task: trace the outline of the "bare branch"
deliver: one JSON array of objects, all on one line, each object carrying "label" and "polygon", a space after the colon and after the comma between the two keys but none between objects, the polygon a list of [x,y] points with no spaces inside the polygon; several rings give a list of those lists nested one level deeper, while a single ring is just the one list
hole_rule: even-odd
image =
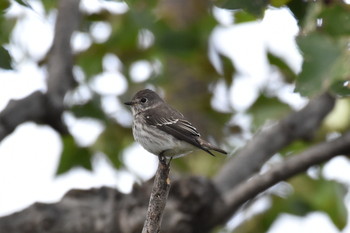
[{"label": "bare branch", "polygon": [[[22,211],[5,217],[0,218],[0,226],[1,232],[12,233],[19,232],[24,233],[35,232],[58,233],[64,232],[66,233],[81,232],[88,233],[99,232],[104,233],[121,232],[116,223],[116,209],[120,208],[122,202],[127,201],[124,195],[113,189],[109,188],[100,188],[102,189],[80,190],[71,190],[65,195],[59,203],[50,204],[36,203]],[[121,200],[119,203],[115,200]]]},{"label": "bare branch", "polygon": [[51,48],[48,59],[48,71],[49,75],[48,84],[48,95],[52,106],[56,108],[63,108],[63,99],[67,91],[71,89],[75,84],[72,72],[73,64],[73,56],[71,46],[71,37],[75,29],[77,28],[80,17],[79,8],[79,4],[80,0],[60,0],[58,8],[59,10],[55,26],[55,35],[52,47]]},{"label": "bare branch", "polygon": [[[263,174],[252,177],[249,181],[242,183],[223,195],[226,203],[227,209],[216,214],[216,221],[223,223],[243,204],[265,190],[279,182],[287,179],[297,174],[305,171],[312,166],[325,162],[336,156],[350,153],[350,131],[342,136],[334,140],[322,143],[312,147],[309,149],[297,155],[290,157],[280,164],[273,167],[270,170]],[[213,225],[219,224],[217,222]]]},{"label": "bare branch", "polygon": [[44,123],[46,116],[45,108],[42,107],[45,106],[44,94],[38,91],[36,91],[27,97],[23,99],[19,100],[11,100],[6,107],[0,114],[0,142],[8,135],[14,131],[17,126],[27,121],[33,121],[39,123]]},{"label": "bare branch", "polygon": [[163,156],[159,156],[159,160],[158,167],[155,178],[151,194],[145,222],[142,233],[156,233],[160,232],[161,222],[162,222],[162,218],[166,203],[170,188],[170,181],[169,177],[170,165],[170,161],[167,165],[166,160]]},{"label": "bare branch", "polygon": [[[53,233],[74,233],[78,232],[91,233],[97,232],[102,233],[110,233],[114,232],[129,233],[140,233],[143,227],[152,186],[154,180],[153,179],[140,185],[134,185],[132,192],[128,194],[124,194],[114,189],[105,187],[96,189],[82,190],[71,190],[58,202],[49,204],[37,203],[19,212],[6,216],[0,217],[0,226],[1,232],[12,233],[38,232]],[[208,223],[212,219],[213,213],[216,213],[215,209],[221,210],[225,207],[220,195],[211,181],[203,177],[190,176],[179,180],[173,180],[171,187],[171,191],[165,209],[162,224],[162,233],[205,233],[210,231],[204,223]]]},{"label": "bare branch", "polygon": [[61,0],[59,3],[58,15],[55,27],[55,35],[52,47],[48,59],[48,92],[45,94],[38,91],[33,93],[27,97],[20,100],[10,101],[6,107],[0,114],[0,141],[13,132],[18,125],[27,121],[32,121],[41,124],[46,123],[62,133],[68,132],[61,119],[61,115],[64,109],[63,102],[64,94],[74,86],[74,81],[72,72],[73,62],[73,55],[70,46],[71,36],[78,24],[80,16],[79,11],[79,4],[80,0]]},{"label": "bare branch", "polygon": [[222,192],[229,190],[240,183],[244,181],[257,172],[266,161],[277,152],[295,140],[300,139],[310,138],[319,127],[325,116],[332,110],[335,101],[334,97],[327,93],[326,93],[311,101],[310,101],[308,105],[299,111],[291,114],[277,124],[255,136],[242,150],[221,169],[214,179],[218,189]]}]

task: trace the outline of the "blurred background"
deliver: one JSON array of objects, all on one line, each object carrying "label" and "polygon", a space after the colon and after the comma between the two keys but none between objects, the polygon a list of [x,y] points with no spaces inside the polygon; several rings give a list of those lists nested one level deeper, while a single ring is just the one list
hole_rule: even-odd
[{"label": "blurred background", "polygon": [[[218,155],[214,159],[200,151],[172,162],[172,176],[198,175],[212,177],[224,163],[258,131],[306,105],[309,99],[328,89],[339,96],[336,107],[324,123],[315,140],[294,143],[273,157],[266,166],[266,170],[284,157],[305,149],[323,139],[335,137],[350,128],[349,90],[348,47],[350,31],[350,5],[341,1],[319,1],[277,0],[253,4],[254,0],[216,1],[216,6],[205,0],[175,1],[133,1],[81,0],[82,19],[78,30],[74,33],[71,43],[75,56],[74,75],[78,86],[65,96],[66,110],[63,117],[71,134],[62,136],[49,126],[29,122],[21,125],[0,143],[0,217],[23,209],[36,202],[57,202],[69,189],[109,186],[126,193],[130,192],[133,184],[148,180],[155,174],[157,158],[143,149],[133,140],[131,130],[132,117],[129,109],[122,104],[131,98],[139,89],[148,88],[155,90],[190,120],[206,138],[230,152],[228,157]],[[251,205],[240,211],[220,232],[349,232],[348,212],[350,201],[347,188],[350,183],[350,163],[347,157],[338,157],[323,165],[310,169],[307,173],[277,185]],[[57,8],[56,1],[34,0],[13,0],[1,2],[0,35],[0,111],[5,109],[11,99],[21,99],[36,91],[46,92],[47,69],[44,65],[53,40]]]}]

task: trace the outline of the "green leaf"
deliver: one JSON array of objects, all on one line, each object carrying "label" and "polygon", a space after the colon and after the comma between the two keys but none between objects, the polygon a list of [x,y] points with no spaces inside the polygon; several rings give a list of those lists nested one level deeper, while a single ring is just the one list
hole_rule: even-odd
[{"label": "green leaf", "polygon": [[27,7],[31,9],[33,8],[31,6],[27,1],[23,0],[15,0],[16,2],[25,7]]},{"label": "green leaf", "polygon": [[158,30],[161,29],[163,33],[159,33],[157,38],[158,38],[156,42],[156,46],[164,52],[171,54],[183,56],[188,56],[188,53],[190,53],[191,49],[196,50],[198,50],[201,44],[200,44],[198,40],[201,39],[191,30],[180,30],[182,31],[169,30],[169,28],[158,28]]},{"label": "green leaf", "polygon": [[60,162],[56,172],[57,176],[58,175],[62,174],[77,166],[80,166],[85,168],[89,170],[92,170],[91,159],[92,156],[90,151],[86,148],[82,147],[80,147],[75,143],[74,139],[71,135],[67,135],[62,137],[63,145],[63,153],[62,151]]},{"label": "green leaf", "polygon": [[265,96],[266,95],[260,95],[260,96],[249,110],[248,113],[252,114],[254,119],[253,121],[253,125],[254,125],[256,129],[263,125],[266,121],[267,120],[274,120],[281,119],[282,117],[287,115],[291,111],[290,107],[286,104],[281,102],[281,101],[274,97],[270,98]]},{"label": "green leaf", "polygon": [[82,105],[74,105],[71,109],[71,110],[77,118],[81,117],[88,117],[95,118],[97,119],[107,121],[106,116],[102,109],[100,97],[96,95],[94,95],[93,98],[86,103]]},{"label": "green leaf", "polygon": [[270,0],[270,4],[275,7],[281,7],[287,4],[292,1],[294,0]]},{"label": "green leaf", "polygon": [[43,0],[41,1],[43,5],[46,12],[48,12],[56,7],[57,7],[58,3],[58,1],[50,0]]},{"label": "green leaf", "polygon": [[276,66],[283,75],[285,79],[287,82],[291,82],[295,80],[297,76],[296,75],[294,71],[288,66],[284,60],[276,56],[271,53],[268,53],[267,56],[270,63],[272,65]]},{"label": "green leaf", "polygon": [[220,59],[223,70],[223,75],[226,83],[229,87],[232,83],[234,75],[236,72],[235,65],[234,67],[233,61],[226,56],[221,54],[219,54]]},{"label": "green leaf", "polygon": [[350,81],[335,81],[331,86],[330,91],[340,97],[349,97],[350,95]]},{"label": "green leaf", "polygon": [[305,207],[304,211],[299,212],[297,211],[289,213],[300,215],[299,214],[303,215],[310,211],[322,211],[328,214],[332,221],[338,228],[340,230],[344,228],[347,222],[347,211],[345,206],[344,199],[346,194],[346,190],[343,185],[335,181],[326,180],[322,178],[316,180],[304,175],[293,178],[290,182],[296,191],[293,194],[290,198],[294,199],[294,203],[299,203]]},{"label": "green leaf", "polygon": [[302,67],[302,71],[299,76],[296,83],[296,91],[300,92],[303,96],[311,96],[319,92],[323,89],[328,87],[331,82],[331,80],[335,78],[335,72],[334,67],[342,54],[342,48],[339,43],[328,36],[323,34],[317,33],[313,33],[307,36],[299,37],[297,40],[299,46],[304,56],[304,62]]},{"label": "green leaf", "polygon": [[11,66],[12,61],[11,57],[9,53],[4,47],[0,47],[0,68],[7,69],[12,69],[12,64]]},{"label": "green leaf", "polygon": [[273,223],[281,213],[287,213],[299,216],[304,216],[312,212],[319,211],[325,212],[330,218],[335,225],[340,230],[344,228],[347,222],[347,210],[344,201],[346,190],[344,186],[334,181],[331,181],[320,178],[315,180],[306,175],[300,175],[291,179],[290,182],[293,188],[292,193],[284,197],[276,196],[275,195],[271,196],[272,203],[270,208],[262,213],[255,216],[244,222],[232,232],[242,233],[259,232],[267,232]]},{"label": "green leaf", "polygon": [[[7,44],[11,43],[9,41],[10,34],[11,34],[13,29],[16,24],[17,20],[17,18],[13,18],[5,17],[0,11],[0,29],[1,27],[0,36],[0,46],[5,45],[3,44]],[[1,47],[0,47],[1,50],[5,49]],[[6,53],[8,53],[7,50]]]},{"label": "green leaf", "polygon": [[322,18],[322,24],[321,28],[332,36],[339,36],[350,35],[350,9],[347,4],[337,5],[336,4],[329,7],[325,8],[321,14],[320,13],[320,18]]},{"label": "green leaf", "polygon": [[250,12],[242,11],[236,11],[234,15],[234,20],[235,18],[234,22],[238,24],[239,23],[243,23],[248,22],[255,21],[258,19],[255,16],[255,15],[248,13]]},{"label": "green leaf", "polygon": [[100,73],[103,71],[102,63],[102,59],[105,54],[103,49],[99,47],[103,45],[99,45],[93,44],[89,49],[85,51],[78,55],[77,63],[84,71],[87,76],[87,78],[91,78],[91,77]]},{"label": "green leaf", "polygon": [[279,151],[279,152],[282,156],[286,156],[298,154],[310,147],[312,144],[311,142],[303,140],[297,140],[299,141],[295,141],[286,147]]},{"label": "green leaf", "polygon": [[128,146],[133,140],[131,133],[131,129],[127,128],[124,128],[118,124],[110,123],[106,128],[104,132],[100,135],[93,147],[98,151],[103,152],[109,159],[116,168],[120,168],[123,164],[121,159],[121,155],[126,146]]},{"label": "green leaf", "polygon": [[250,13],[258,17],[262,17],[264,14],[264,12],[269,2],[268,0],[244,0],[246,1],[238,0],[220,0],[216,2],[219,7],[230,9],[241,9],[245,10]]},{"label": "green leaf", "polygon": [[4,14],[6,9],[8,9],[10,6],[10,1],[8,0],[3,0],[1,1],[0,2],[0,14]]},{"label": "green leaf", "polygon": [[307,14],[308,7],[309,1],[299,0],[293,0],[288,3],[289,10],[290,9],[297,20],[299,26],[302,25]]}]

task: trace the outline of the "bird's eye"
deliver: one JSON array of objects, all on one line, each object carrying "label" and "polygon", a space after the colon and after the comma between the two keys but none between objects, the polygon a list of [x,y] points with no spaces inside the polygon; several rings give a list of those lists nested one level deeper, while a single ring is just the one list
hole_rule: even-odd
[{"label": "bird's eye", "polygon": [[146,103],[147,102],[147,98],[141,98],[140,102],[141,100],[141,103]]}]

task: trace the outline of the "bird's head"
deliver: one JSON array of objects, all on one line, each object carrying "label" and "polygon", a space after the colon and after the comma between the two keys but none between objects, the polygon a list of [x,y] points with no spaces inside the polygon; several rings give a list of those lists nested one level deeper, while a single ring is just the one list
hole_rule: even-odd
[{"label": "bird's head", "polygon": [[123,103],[130,106],[131,106],[132,111],[133,115],[135,115],[139,113],[158,106],[163,103],[164,103],[164,101],[158,94],[151,90],[147,89],[143,89],[143,90],[138,91],[134,96],[131,101]]}]

